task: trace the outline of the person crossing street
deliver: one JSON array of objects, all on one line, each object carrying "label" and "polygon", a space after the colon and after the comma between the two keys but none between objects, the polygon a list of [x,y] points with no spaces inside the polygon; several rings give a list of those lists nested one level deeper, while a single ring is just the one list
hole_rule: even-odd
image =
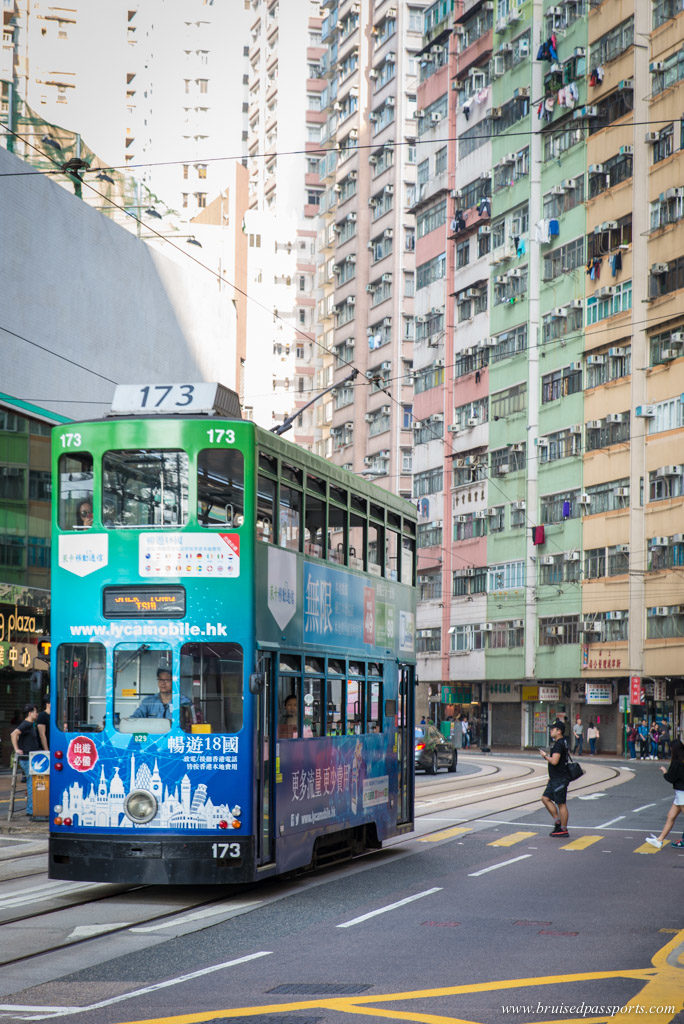
[{"label": "person crossing street", "polygon": [[567,788],[570,780],[567,769],[567,745],[564,737],[565,725],[562,721],[556,720],[550,727],[550,734],[552,743],[548,753],[540,747],[540,755],[547,761],[548,767],[549,781],[541,798],[545,807],[554,820],[554,827],[550,834],[554,837],[568,837],[568,827]]}]

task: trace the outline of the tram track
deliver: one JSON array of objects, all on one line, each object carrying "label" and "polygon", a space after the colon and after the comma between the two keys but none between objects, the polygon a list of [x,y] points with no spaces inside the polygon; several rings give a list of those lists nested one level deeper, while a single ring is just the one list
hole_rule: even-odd
[{"label": "tram track", "polygon": [[[533,765],[517,763],[513,774],[506,771],[507,766],[487,765],[476,775],[467,775],[460,778],[448,775],[442,785],[435,779],[416,793],[416,804],[427,798],[435,798],[434,804],[414,814],[416,823],[436,812],[454,811],[474,801],[479,809],[477,813],[456,819],[459,825],[479,821],[489,812],[481,810],[482,805],[491,804],[503,797],[507,798],[506,811],[518,810],[538,803],[538,796],[531,797],[530,790],[545,783],[545,776]],[[89,935],[69,936],[35,951],[14,957],[0,960],[0,968],[9,967],[61,952],[67,947],[88,945],[104,937],[108,939],[115,935],[163,921],[172,926],[175,919],[182,925],[182,919],[194,911],[218,907],[225,902],[227,915],[231,912],[231,901],[255,891],[253,885],[236,887],[228,895],[217,898],[214,892],[205,899],[191,900],[176,909],[166,908],[131,922],[114,923],[104,932]],[[3,926],[40,920],[46,923],[57,921],[59,916],[90,904],[103,904],[138,892],[143,897],[147,893],[160,891],[160,887],[143,885],[127,887],[117,886],[116,891],[97,894],[86,884],[82,890],[56,891],[52,897],[46,890],[45,900],[69,898],[68,906],[38,908],[27,913],[26,901],[22,905],[22,912],[0,920]],[[573,795],[612,782],[621,775],[621,770],[610,765],[592,765],[591,779],[585,775],[573,785]],[[445,827],[443,822],[433,828],[398,837],[386,843],[383,849],[395,849],[421,838],[441,832]],[[526,798],[512,803],[509,798],[519,794],[504,790],[505,786],[523,786],[519,792]],[[493,792],[477,796],[477,791],[492,783],[497,787]],[[355,861],[370,855],[379,856],[383,851],[370,851]],[[263,887],[269,883],[261,883],[258,892],[268,894]],[[2,899],[0,895],[0,916],[2,912]],[[493,780],[502,775],[498,783]]]}]

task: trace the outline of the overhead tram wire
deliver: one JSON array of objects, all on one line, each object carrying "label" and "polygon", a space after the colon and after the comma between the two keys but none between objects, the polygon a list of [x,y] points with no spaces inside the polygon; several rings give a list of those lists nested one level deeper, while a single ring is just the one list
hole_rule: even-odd
[{"label": "overhead tram wire", "polygon": [[[317,149],[307,150],[300,149],[275,151],[275,156],[280,157],[308,155],[323,157],[331,153],[342,152],[358,152],[388,147],[399,148],[411,145],[420,145],[424,143],[417,138],[412,140],[388,141],[382,144],[372,143],[350,146],[334,145],[328,148],[321,147]],[[121,165],[108,165],[94,169],[98,171],[130,171],[134,169],[154,167],[181,166],[189,162],[188,157],[176,160],[151,161]],[[197,158],[190,162],[206,164],[218,162],[251,160],[271,158],[274,154],[274,150],[268,151],[215,157]],[[672,124],[672,118],[666,119],[653,119],[617,124],[613,123],[601,126],[601,130]],[[551,134],[552,129],[541,128],[506,132],[506,138],[521,137],[527,138],[538,134],[544,136]],[[61,172],[61,165],[56,165],[54,170],[41,170],[9,172],[1,172],[0,177],[22,176],[34,174],[51,175]],[[425,140],[425,144],[456,143],[461,142],[464,136],[457,135]],[[482,133],[478,138],[487,139],[498,138],[500,133],[491,131]],[[27,144],[23,136],[2,125],[1,127]],[[573,124],[574,130],[587,131],[586,125]],[[46,155],[33,146],[42,155]]]}]

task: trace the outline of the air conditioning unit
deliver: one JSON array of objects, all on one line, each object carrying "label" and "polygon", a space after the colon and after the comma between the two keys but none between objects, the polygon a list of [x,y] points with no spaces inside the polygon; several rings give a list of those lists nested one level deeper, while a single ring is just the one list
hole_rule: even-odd
[{"label": "air conditioning unit", "polygon": [[679,357],[680,353],[674,349],[669,348],[661,350],[661,357],[663,361],[669,360],[673,360]]},{"label": "air conditioning unit", "polygon": [[383,231],[383,237],[388,238],[392,238],[393,236],[393,230],[392,228],[388,228]]},{"label": "air conditioning unit", "polygon": [[371,283],[367,284],[365,289],[368,294],[374,294],[376,290],[377,286]]},{"label": "air conditioning unit", "polygon": [[582,119],[592,119],[598,117],[598,110],[596,106],[585,106],[573,112],[573,119],[577,120]]},{"label": "air conditioning unit", "polygon": [[629,498],[630,494],[630,490],[629,487],[618,487],[615,492],[616,496],[622,498]]},{"label": "air conditioning unit", "polygon": [[667,606],[658,606],[654,607],[652,611],[653,615],[660,617],[666,617],[669,613]]},{"label": "air conditioning unit", "polygon": [[622,421],[622,414],[616,414],[610,414],[606,415],[605,419],[606,423],[612,424],[621,423]]},{"label": "air conditioning unit", "polygon": [[666,263],[658,262],[651,265],[651,273],[655,275],[665,275],[668,271],[668,264]]},{"label": "air conditioning unit", "polygon": [[544,566],[552,566],[556,563],[553,555],[545,555],[540,558],[540,564]]},{"label": "air conditioning unit", "polygon": [[545,449],[549,447],[549,442],[547,438],[539,438],[537,442],[537,448]]},{"label": "air conditioning unit", "polygon": [[546,626],[546,635],[550,637],[554,637],[561,638],[565,635],[565,630],[564,626],[556,625]]},{"label": "air conditioning unit", "polygon": [[591,497],[586,493],[582,493],[578,499],[578,503],[583,506],[589,506],[591,502]]},{"label": "air conditioning unit", "polygon": [[468,516],[464,515],[457,515],[454,520],[458,523],[463,524],[467,522],[468,520]]},{"label": "air conditioning unit", "polygon": [[433,112],[430,116],[430,120],[432,124],[438,124],[442,119],[442,115],[437,112]]},{"label": "air conditioning unit", "polygon": [[434,363],[435,368],[443,368],[445,364],[444,360],[442,359],[436,359]]},{"label": "air conditioning unit", "polygon": [[650,131],[645,133],[644,140],[646,144],[654,144],[658,142],[660,137],[659,132]]},{"label": "air conditioning unit", "polygon": [[354,212],[350,212],[348,215],[347,219],[352,222],[355,222],[357,219],[357,214]]},{"label": "air conditioning unit", "polygon": [[380,364],[380,370],[384,372],[391,370],[391,362],[389,361],[385,361]]},{"label": "air conditioning unit", "polygon": [[364,420],[369,423],[373,421],[374,417],[374,415],[370,413],[368,413],[364,415]]},{"label": "air conditioning unit", "polygon": [[481,225],[478,230],[478,235],[482,236],[491,235],[491,225]]},{"label": "air conditioning unit", "polygon": [[509,463],[502,463],[498,466],[497,471],[498,475],[505,475],[509,473],[511,468]]},{"label": "air conditioning unit", "polygon": [[591,356],[591,355],[586,358],[586,362],[587,366],[600,366],[605,364],[605,357],[601,355],[597,355]]},{"label": "air conditioning unit", "polygon": [[379,74],[377,70],[372,68],[369,72],[369,78],[373,79],[377,79]]},{"label": "air conditioning unit", "polygon": [[660,61],[655,61],[649,63],[649,71],[651,74],[663,71],[665,68],[664,62]]},{"label": "air conditioning unit", "polygon": [[521,453],[525,450],[523,444],[518,443],[510,446],[510,451],[513,453]]},{"label": "air conditioning unit", "polygon": [[452,189],[450,192],[450,197],[453,199],[461,199],[462,197],[462,190],[460,189]]},{"label": "air conditioning unit", "polygon": [[474,518],[479,519],[483,519],[487,518],[487,511],[488,510],[484,509],[483,510],[479,510],[474,513]]},{"label": "air conditioning unit", "polygon": [[684,331],[676,331],[670,333],[670,344],[679,345],[684,344]]},{"label": "air conditioning unit", "polygon": [[619,155],[633,155],[633,145],[624,145],[619,148]]},{"label": "air conditioning unit", "polygon": [[601,420],[591,420],[586,422],[586,426],[587,430],[597,430],[601,429],[602,425]]},{"label": "air conditioning unit", "polygon": [[570,191],[575,189],[575,183],[574,179],[565,179],[561,181],[561,186],[560,186],[563,191]]},{"label": "air conditioning unit", "polygon": [[684,543],[684,534],[680,533],[676,534],[673,534],[671,538],[671,542],[674,546],[674,544],[679,544]]},{"label": "air conditioning unit", "polygon": [[503,107],[499,106],[500,107],[493,107],[491,111],[491,115],[492,119],[500,119],[503,115]]},{"label": "air conditioning unit", "polygon": [[383,273],[382,276],[382,281],[385,283],[391,283],[392,279],[392,274],[388,272],[389,273]]},{"label": "air conditioning unit", "polygon": [[[452,424],[447,427],[448,432],[454,434],[458,433],[460,428],[457,424]],[[457,460],[457,465],[462,464],[464,460]]]},{"label": "air conditioning unit", "polygon": [[582,299],[573,299],[569,304],[569,308],[578,310],[582,310],[584,308],[584,304]]},{"label": "air conditioning unit", "polygon": [[496,78],[501,77],[505,72],[505,58],[501,55],[495,55],[492,60],[491,71],[491,77]]},{"label": "air conditioning unit", "polygon": [[595,621],[589,621],[585,620],[580,622],[580,628],[583,633],[594,634],[600,634],[602,631],[600,623]]},{"label": "air conditioning unit", "polygon": [[557,307],[552,310],[552,316],[555,318],[565,318],[568,316],[568,312],[567,308],[563,307]]},{"label": "air conditioning unit", "polygon": [[501,32],[505,31],[507,26],[507,17],[499,17],[496,22],[496,31]]},{"label": "air conditioning unit", "polygon": [[565,562],[576,562],[580,561],[580,552],[575,550],[564,553],[563,558]]},{"label": "air conditioning unit", "polygon": [[656,476],[667,477],[675,477],[681,475],[683,467],[680,465],[667,465],[656,470]]},{"label": "air conditioning unit", "polygon": [[511,628],[518,629],[524,627],[524,619],[515,619],[517,620],[512,620],[511,624]]},{"label": "air conditioning unit", "polygon": [[493,518],[498,516],[499,514],[499,509],[498,509],[494,507],[489,507],[487,510],[488,517]]},{"label": "air conditioning unit", "polygon": [[600,175],[605,173],[605,169],[603,164],[593,164],[588,166],[588,175]]},{"label": "air conditioning unit", "polygon": [[551,189],[551,195],[564,195],[565,191],[566,191],[561,184],[557,184],[559,185],[554,185]]},{"label": "air conditioning unit", "polygon": [[596,291],[595,294],[596,297],[608,297],[612,295],[613,291],[612,286],[603,286]]},{"label": "air conditioning unit", "polygon": [[577,435],[581,434],[581,424],[572,424],[568,429],[571,434]]},{"label": "air conditioning unit", "polygon": [[479,425],[480,421],[478,417],[472,417],[468,418],[467,423],[468,427],[475,427]]},{"label": "air conditioning unit", "polygon": [[612,358],[620,358],[626,356],[626,349],[623,347],[613,347],[608,349],[608,356]]},{"label": "air conditioning unit", "polygon": [[494,630],[494,623],[490,622],[485,622],[487,623],[482,624],[482,631],[485,632],[490,632]]},{"label": "air conditioning unit", "polygon": [[463,575],[467,577],[474,577],[475,575],[475,568],[471,567],[464,569],[463,571]]},{"label": "air conditioning unit", "polygon": [[661,547],[665,548],[669,546],[667,537],[653,537],[651,540],[651,547]]},{"label": "air conditioning unit", "polygon": [[625,616],[625,611],[610,611],[605,613],[605,617],[607,621],[617,621],[624,620]]},{"label": "air conditioning unit", "polygon": [[363,460],[363,462],[365,466],[369,466],[371,465],[373,461],[373,457],[369,456],[365,456]]},{"label": "air conditioning unit", "polygon": [[385,105],[390,107],[395,106],[396,101],[394,96],[388,96],[385,102],[387,104]]}]

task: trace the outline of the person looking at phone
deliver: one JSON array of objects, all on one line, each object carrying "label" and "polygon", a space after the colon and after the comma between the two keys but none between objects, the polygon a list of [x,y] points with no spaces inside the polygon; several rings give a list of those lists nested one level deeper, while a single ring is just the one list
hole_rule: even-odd
[{"label": "person looking at phone", "polygon": [[567,769],[567,745],[564,737],[565,725],[562,721],[556,720],[550,727],[550,735],[552,742],[548,753],[540,747],[540,755],[547,761],[549,780],[541,799],[543,804],[554,820],[554,828],[549,834],[554,837],[563,837],[568,836],[568,828],[567,788],[570,780]]}]

